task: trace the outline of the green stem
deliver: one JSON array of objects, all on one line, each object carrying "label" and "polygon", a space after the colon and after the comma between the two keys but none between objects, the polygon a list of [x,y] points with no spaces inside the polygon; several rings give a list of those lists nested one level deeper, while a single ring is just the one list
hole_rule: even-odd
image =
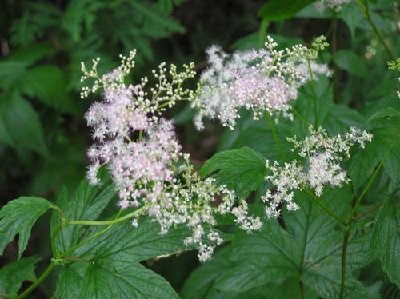
[{"label": "green stem", "polygon": [[52,261],[40,276],[39,278],[35,280],[33,284],[31,285],[24,291],[20,294],[15,297],[16,299],[20,299],[25,298],[42,283],[46,278],[52,271],[55,265]]},{"label": "green stem", "polygon": [[339,297],[341,299],[345,298],[344,297],[345,285],[347,257],[347,250],[349,241],[350,233],[350,227],[347,227],[345,232],[342,245],[341,260],[341,281]]},{"label": "green stem", "polygon": [[111,220],[97,221],[93,220],[73,220],[68,222],[68,224],[73,225],[80,225],[99,226],[110,225],[121,222],[134,217],[141,215],[145,210],[146,206],[143,206],[143,207],[130,213],[118,218]]},{"label": "green stem", "polygon": [[[337,30],[338,24],[337,13],[335,13],[335,15],[332,21],[332,32],[331,45],[332,60],[334,59],[335,53],[337,49]],[[334,95],[334,102],[339,102],[339,84],[340,80],[339,75],[339,70],[334,62],[332,62],[333,68],[333,83],[334,89],[333,87]]]},{"label": "green stem", "polygon": [[369,180],[367,184],[359,196],[354,202],[352,215],[347,224],[347,228],[346,228],[344,236],[343,235],[342,250],[341,278],[340,293],[339,298],[342,299],[344,298],[345,283],[346,271],[347,253],[347,249],[349,241],[351,227],[354,222],[358,218],[355,218],[357,208],[360,204],[366,193],[369,189],[377,176],[383,164],[383,159],[379,163]]},{"label": "green stem", "polygon": [[395,60],[395,56],[390,49],[386,43],[382,35],[379,30],[376,26],[371,17],[369,9],[368,1],[366,0],[358,0],[357,2],[366,19],[372,28],[379,41],[383,46],[384,48],[391,60]]},{"label": "green stem", "polygon": [[281,141],[278,136],[277,134],[275,125],[269,113],[267,111],[266,114],[266,119],[268,123],[272,133],[273,138],[277,146],[280,153],[282,159],[286,160],[287,158],[283,147]]},{"label": "green stem", "polygon": [[315,128],[318,128],[318,123],[317,98],[314,85],[314,78],[311,66],[311,61],[308,57],[307,59],[307,63],[310,77],[310,83],[311,91],[313,96],[314,110],[315,123],[314,124]]},{"label": "green stem", "polygon": [[368,182],[366,186],[361,193],[357,199],[353,209],[353,214],[355,214],[357,208],[360,204],[365,195],[371,186],[383,165],[383,160],[379,162]]}]

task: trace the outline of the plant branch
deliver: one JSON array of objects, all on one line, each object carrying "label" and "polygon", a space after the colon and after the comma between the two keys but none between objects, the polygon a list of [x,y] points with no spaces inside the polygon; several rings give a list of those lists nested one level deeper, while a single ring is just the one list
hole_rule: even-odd
[{"label": "plant branch", "polygon": [[47,277],[52,271],[55,265],[53,261],[52,261],[40,276],[40,277],[35,280],[32,285],[31,285],[24,291],[20,294],[15,297],[18,299],[20,299],[25,298],[41,284]]},{"label": "plant branch", "polygon": [[341,281],[339,297],[341,299],[345,298],[344,297],[345,284],[346,272],[347,252],[350,234],[350,227],[347,227],[345,231],[345,232],[342,245],[341,260]]},{"label": "plant branch", "polygon": [[317,104],[317,98],[315,90],[314,82],[314,78],[311,66],[311,61],[308,57],[307,59],[308,71],[309,71],[310,79],[310,83],[311,91],[313,96],[314,110],[314,115],[315,119],[314,124],[315,128],[318,128],[318,123]]},{"label": "plant branch", "polygon": [[371,17],[369,9],[369,5],[367,0],[358,0],[357,2],[367,21],[370,25],[373,30],[379,41],[383,46],[384,48],[391,60],[395,60],[395,55],[394,55],[385,41],[382,35],[374,22]]},{"label": "plant branch", "polygon": [[267,111],[266,113],[266,118],[272,133],[273,137],[274,140],[278,148],[282,159],[286,160],[287,158],[282,145],[281,141],[278,136],[276,130],[276,128],[270,115]]},{"label": "plant branch", "polygon": [[306,190],[307,194],[309,194],[313,201],[317,203],[318,206],[330,216],[343,226],[346,226],[346,222],[338,217],[336,214],[327,207],[322,204],[317,196],[309,190]]}]

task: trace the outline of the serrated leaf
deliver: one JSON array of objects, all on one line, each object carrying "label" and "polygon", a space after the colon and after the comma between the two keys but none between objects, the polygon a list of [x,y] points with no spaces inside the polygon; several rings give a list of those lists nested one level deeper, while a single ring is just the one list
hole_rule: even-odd
[{"label": "serrated leaf", "polygon": [[377,165],[380,159],[380,149],[381,145],[378,140],[373,139],[372,142],[367,143],[364,149],[360,149],[355,153],[351,159],[349,168],[348,172],[353,186],[357,191],[365,183],[372,174],[376,165]]},{"label": "serrated leaf", "polygon": [[45,199],[36,197],[20,197],[7,203],[0,211],[0,253],[2,253],[6,245],[13,240],[16,235],[19,234],[18,246],[19,244],[18,257],[20,258],[25,250],[30,236],[30,232],[34,224],[39,217],[45,213],[48,209],[53,208],[53,205]]},{"label": "serrated leaf", "polygon": [[[286,225],[286,230],[275,221],[267,222],[261,232],[250,235],[243,235],[232,242],[222,257],[225,261],[217,261],[218,269],[217,274],[206,282],[209,292],[216,290],[244,293],[262,287],[266,289],[271,285],[280,285],[289,278],[303,282],[307,288],[313,289],[321,298],[337,298],[339,294],[341,273],[341,247],[342,231],[336,227],[336,223],[317,206],[311,203],[305,195],[299,193],[297,197],[300,208],[297,212],[285,212],[282,222]],[[352,270],[362,267],[365,262],[367,239],[351,241],[348,250],[348,269],[346,279],[345,298],[368,298],[367,292],[364,286],[351,275]],[[203,267],[212,269],[213,259]],[[196,275],[199,280],[199,271],[205,278],[208,273],[199,270]],[[356,259],[352,255],[357,255]],[[190,282],[189,286],[195,282]]]},{"label": "serrated leaf", "polygon": [[[100,236],[84,244],[69,254],[74,256],[78,260],[90,261],[84,264],[75,264],[64,268],[57,283],[56,297],[65,298],[96,298],[125,298],[129,293],[129,297],[146,298],[178,298],[176,293],[165,279],[142,266],[140,262],[152,258],[176,253],[184,249],[183,239],[188,236],[188,231],[184,227],[171,230],[167,235],[161,235],[159,225],[150,221],[142,221],[137,228],[128,223],[118,224],[102,231],[93,232]],[[71,295],[68,291],[70,282],[80,282]]]},{"label": "serrated leaf", "polygon": [[291,17],[295,15],[299,11],[303,8],[317,0],[295,0],[297,1],[289,0],[271,0],[262,6],[258,13],[264,20],[269,21],[278,21],[286,19]]},{"label": "serrated leaf", "polygon": [[335,53],[334,60],[336,65],[340,68],[347,71],[348,72],[353,75],[357,76],[361,78],[366,78],[368,75],[368,70],[366,65],[363,59],[362,59],[358,56],[352,51],[348,50],[340,50]]},{"label": "serrated leaf", "polygon": [[[115,195],[116,191],[114,187],[109,180],[105,180],[102,186],[91,186],[86,179],[84,179],[71,197],[69,198],[66,190],[60,193],[57,201],[57,205],[64,210],[67,220],[96,220]],[[77,243],[85,230],[82,226],[76,225],[70,225],[62,228],[55,239],[55,250],[60,253],[65,252]],[[51,231],[55,231],[61,223],[58,215],[54,213],[51,220]]]},{"label": "serrated leaf", "polygon": [[43,131],[41,123],[38,115],[29,102],[16,93],[2,95],[0,99],[0,121],[2,129],[0,133],[3,132],[4,135],[0,135],[0,140],[8,144],[10,144],[9,136],[11,136],[13,141],[12,143],[15,147],[19,147],[33,150],[45,156],[48,154],[48,150],[44,140]]},{"label": "serrated leaf", "polygon": [[334,134],[347,132],[349,127],[353,126],[359,128],[364,127],[366,122],[365,118],[356,110],[350,108],[346,106],[338,105],[333,105],[325,121],[324,125],[329,133]]},{"label": "serrated leaf", "polygon": [[33,281],[35,278],[34,268],[36,263],[40,260],[36,257],[30,257],[26,258],[21,258],[20,260],[12,262],[4,266],[0,270],[0,298],[9,298],[14,297],[17,293],[21,286],[23,281]]},{"label": "serrated leaf", "polygon": [[383,269],[387,274],[392,282],[393,282],[400,288],[400,203],[398,198],[388,198],[385,202],[378,214],[375,223],[371,240],[371,256],[377,258],[381,261]]},{"label": "serrated leaf", "polygon": [[200,171],[201,176],[204,177],[214,175],[218,183],[226,185],[229,188],[233,189],[237,195],[244,198],[248,196],[250,192],[256,190],[261,185],[265,178],[266,172],[265,159],[257,152],[247,147],[241,147],[243,148],[224,151],[217,153],[210,159],[206,161]]}]

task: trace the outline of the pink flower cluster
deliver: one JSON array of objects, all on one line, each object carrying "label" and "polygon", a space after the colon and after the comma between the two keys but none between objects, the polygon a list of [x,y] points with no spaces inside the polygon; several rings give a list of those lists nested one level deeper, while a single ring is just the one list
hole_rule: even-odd
[{"label": "pink flower cluster", "polygon": [[254,119],[258,119],[266,113],[273,114],[279,114],[291,118],[290,105],[293,100],[297,98],[297,89],[310,79],[309,68],[314,74],[331,75],[327,67],[310,60],[310,52],[315,53],[317,49],[309,49],[301,45],[283,50],[276,50],[277,43],[269,36],[264,49],[239,52],[229,55],[225,53],[218,47],[212,46],[207,51],[210,67],[202,74],[199,89],[198,97],[192,102],[192,106],[198,110],[198,114],[195,119],[195,124],[198,129],[203,129],[202,119],[206,117],[219,119],[223,125],[233,129],[238,118],[240,109],[244,108],[253,112]]},{"label": "pink flower cluster", "polygon": [[[193,92],[182,88],[183,81],[194,76],[193,69],[186,67],[183,73],[178,73],[175,66],[171,67],[168,78],[165,63],[160,64],[159,72],[152,72],[157,82],[154,87],[146,88],[147,78],[143,78],[138,85],[124,85],[124,78],[133,66],[133,57],[122,57],[122,65],[110,73],[99,77],[96,68],[88,72],[83,64],[84,81],[90,78],[94,79],[94,86],[83,88],[82,95],[85,96],[103,88],[103,100],[92,104],[86,114],[87,123],[93,130],[94,145],[87,152],[92,163],[88,171],[88,179],[93,184],[99,184],[98,171],[103,165],[107,167],[119,194],[119,206],[123,209],[131,207],[141,211],[138,216],[146,214],[160,224],[161,233],[167,233],[174,225],[185,224],[193,233],[183,241],[188,245],[193,245],[199,248],[199,261],[205,261],[210,257],[216,246],[221,244],[223,240],[219,234],[213,227],[216,223],[215,214],[232,214],[239,226],[248,231],[261,228],[261,222],[258,217],[249,216],[245,201],[236,206],[234,193],[223,186],[217,186],[213,178],[201,179],[190,163],[189,155],[183,153],[175,135],[173,123],[159,116],[163,110],[185,97],[191,97]],[[138,218],[134,218],[131,223],[138,226]],[[94,60],[94,66],[96,67],[99,60]]]}]

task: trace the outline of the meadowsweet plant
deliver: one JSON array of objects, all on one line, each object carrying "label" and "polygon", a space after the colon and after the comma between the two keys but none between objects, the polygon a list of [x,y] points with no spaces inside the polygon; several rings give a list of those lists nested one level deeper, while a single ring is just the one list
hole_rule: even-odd
[{"label": "meadowsweet plant", "polygon": [[314,74],[330,76],[330,69],[325,65],[319,64],[314,61],[318,55],[318,51],[322,50],[328,45],[323,37],[316,39],[309,49],[301,44],[283,50],[277,49],[278,45],[271,36],[267,36],[265,47],[259,50],[253,50],[234,53],[229,55],[216,46],[211,46],[207,51],[209,67],[201,76],[198,95],[191,104],[199,111],[195,118],[195,124],[198,129],[203,129],[203,118],[218,118],[224,126],[234,129],[236,121],[240,116],[239,112],[241,108],[252,110],[254,119],[258,119],[266,113],[273,115],[280,114],[289,118],[293,117],[290,107],[291,102],[297,98],[298,88],[310,80],[309,67]]},{"label": "meadowsweet plant", "polygon": [[[0,269],[0,298],[140,298],[201,298],[376,299],[400,298],[400,94],[398,86],[400,67],[398,29],[398,5],[389,1],[350,0],[338,1],[268,0],[258,12],[262,21],[257,31],[229,45],[221,38],[224,48],[212,44],[204,51],[196,34],[187,39],[196,41],[183,51],[176,51],[180,37],[170,44],[165,40],[150,53],[141,53],[147,39],[136,39],[138,49],[119,56],[119,66],[106,71],[108,59],[95,58],[81,64],[80,101],[87,107],[79,117],[90,133],[86,153],[86,176],[82,165],[82,181],[73,191],[66,187],[45,197],[21,196],[0,208],[0,253],[4,259],[17,258]],[[0,103],[0,152],[8,153],[5,145],[19,146],[10,128],[21,131],[21,125],[28,141],[36,140],[22,115],[26,110],[36,126],[34,110],[17,93],[29,98],[37,93],[58,98],[53,89],[41,89],[40,80],[67,80],[50,66],[31,66],[28,61],[38,54],[34,52],[24,59],[18,52],[4,64],[0,63],[0,77],[8,67],[18,68],[16,74],[0,81],[0,88],[10,88]],[[52,160],[53,151],[75,145],[66,143],[63,133],[44,130],[57,144],[39,152],[50,156],[44,166],[52,169],[51,175],[38,172],[35,184],[39,185],[57,174],[62,182],[69,171],[68,158]],[[178,66],[161,62],[152,72],[143,57],[147,54],[162,57],[167,52],[174,52],[176,60],[193,49],[196,62]],[[145,15],[143,30],[154,25],[145,21],[155,13],[139,1],[123,1]],[[96,0],[86,8],[91,11],[98,6],[112,10],[113,4]],[[28,244],[34,223],[49,210],[51,214],[38,222],[32,234],[33,241]],[[74,120],[69,124],[78,136],[82,124]],[[88,19],[73,30],[94,25]],[[158,1],[168,9],[177,1]],[[24,163],[35,158],[20,151]],[[53,122],[60,120],[45,109]],[[2,42],[2,51],[7,51],[7,42]],[[184,32],[174,24],[163,24]],[[119,28],[109,28],[119,36]],[[41,229],[49,235],[42,239]]]},{"label": "meadowsweet plant", "polygon": [[126,77],[134,66],[135,51],[131,51],[129,57],[121,56],[121,65],[114,70],[100,77],[96,69],[99,60],[94,60],[92,70],[88,72],[82,63],[83,81],[94,78],[93,87],[83,86],[82,95],[87,96],[89,91],[93,93],[102,88],[104,100],[93,104],[86,114],[87,124],[93,128],[93,137],[95,144],[87,151],[92,163],[88,171],[88,180],[94,185],[99,184],[98,171],[103,165],[107,166],[119,195],[119,207],[123,209],[131,207],[141,212],[131,219],[134,227],[139,226],[139,216],[146,214],[160,224],[160,234],[165,234],[174,226],[184,224],[193,231],[192,235],[183,240],[186,245],[194,245],[199,248],[199,261],[207,261],[212,254],[216,245],[222,244],[223,240],[217,231],[212,227],[216,225],[215,214],[232,214],[240,227],[248,231],[260,229],[261,223],[259,218],[247,215],[247,207],[244,201],[236,207],[234,192],[222,185],[217,187],[214,178],[200,179],[191,165],[189,154],[183,154],[175,135],[173,123],[161,117],[161,113],[168,107],[172,107],[177,101],[190,100],[194,97],[193,91],[183,87],[184,81],[194,77],[193,64],[185,65],[183,73],[178,73],[176,66],[172,65],[167,73],[166,63],[161,63],[157,71],[152,71],[156,83],[154,87],[147,87],[148,79],[143,77],[138,85],[126,84]]}]

